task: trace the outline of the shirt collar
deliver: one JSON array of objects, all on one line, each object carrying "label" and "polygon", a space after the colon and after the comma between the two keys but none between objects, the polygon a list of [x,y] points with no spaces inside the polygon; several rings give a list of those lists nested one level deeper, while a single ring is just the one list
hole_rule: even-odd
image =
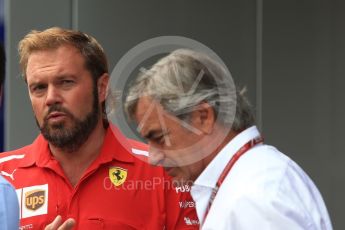
[{"label": "shirt collar", "polygon": [[[99,155],[95,161],[92,165],[106,163],[115,160],[123,162],[130,163],[134,162],[134,157],[131,153],[132,148],[131,144],[125,136],[119,131],[117,127],[112,124],[110,124],[106,132],[103,145]],[[30,146],[27,150],[27,152],[18,167],[29,167],[33,165],[40,167],[45,167],[53,158],[51,154],[47,140],[46,140],[41,133]]]},{"label": "shirt collar", "polygon": [[115,160],[127,163],[131,163],[134,162],[134,157],[132,154],[132,145],[129,141],[120,131],[115,125],[109,123],[109,127],[106,134],[101,152],[99,157],[100,163],[106,163]]},{"label": "shirt collar", "polygon": [[34,141],[26,150],[25,156],[21,161],[19,165],[19,167],[29,167],[36,164],[43,163],[48,160],[47,159],[47,158],[43,156],[50,154],[48,143],[41,134],[34,140]]},{"label": "shirt collar", "polygon": [[235,136],[216,156],[203,171],[199,176],[194,183],[194,186],[203,186],[207,187],[214,188],[218,179],[226,165],[237,151],[250,140],[256,138],[260,136],[260,134],[256,126],[251,126],[253,127],[248,128]]}]

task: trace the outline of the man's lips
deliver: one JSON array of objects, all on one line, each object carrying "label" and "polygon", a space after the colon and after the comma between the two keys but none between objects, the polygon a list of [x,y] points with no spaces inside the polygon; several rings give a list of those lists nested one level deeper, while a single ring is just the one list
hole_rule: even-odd
[{"label": "man's lips", "polygon": [[55,120],[60,119],[66,116],[66,114],[62,112],[52,112],[47,116],[47,120]]}]

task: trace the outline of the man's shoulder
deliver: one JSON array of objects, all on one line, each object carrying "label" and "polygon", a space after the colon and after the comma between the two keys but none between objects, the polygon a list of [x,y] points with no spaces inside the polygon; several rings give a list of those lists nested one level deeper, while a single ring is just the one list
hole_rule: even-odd
[{"label": "man's shoulder", "polygon": [[0,169],[11,167],[16,167],[21,161],[30,151],[30,145],[28,145],[17,149],[1,153],[0,154]]},{"label": "man's shoulder", "polygon": [[147,144],[133,139],[127,139],[128,142],[130,146],[130,152],[133,157],[134,155],[134,160],[136,167],[137,170],[144,171],[149,176],[154,176],[167,177],[166,173],[165,175],[164,169],[160,166],[151,165],[149,162],[149,148]]},{"label": "man's shoulder", "polygon": [[148,145],[142,142],[136,141],[138,140],[131,139],[127,139],[130,145],[131,151],[131,153],[135,156],[139,157],[147,161],[148,159],[149,154],[148,151]]},{"label": "man's shoulder", "polygon": [[[230,174],[227,177],[224,183],[226,188],[236,187],[237,189],[233,191],[236,195],[251,193],[252,194],[266,194],[267,198],[269,193],[273,195],[282,189],[284,184],[287,189],[300,187],[304,184],[312,183],[310,179],[301,167],[297,165],[294,161],[274,147],[267,145],[261,145],[249,151],[241,157],[232,169]],[[255,177],[255,180],[251,179]]]}]

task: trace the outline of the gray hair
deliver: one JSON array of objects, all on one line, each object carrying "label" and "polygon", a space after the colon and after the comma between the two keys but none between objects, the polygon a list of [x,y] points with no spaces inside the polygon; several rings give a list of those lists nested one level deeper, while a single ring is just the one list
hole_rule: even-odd
[{"label": "gray hair", "polygon": [[148,70],[142,68],[140,74],[130,87],[125,104],[125,109],[129,117],[133,119],[140,97],[147,96],[158,101],[163,107],[168,112],[183,120],[188,120],[190,113],[202,102],[206,102],[212,106],[217,116],[217,121],[224,125],[231,126],[231,130],[238,131],[246,129],[254,124],[254,117],[249,102],[244,95],[244,91],[240,92],[236,90],[230,74],[225,67],[205,54],[187,49],[178,49],[161,59]]}]

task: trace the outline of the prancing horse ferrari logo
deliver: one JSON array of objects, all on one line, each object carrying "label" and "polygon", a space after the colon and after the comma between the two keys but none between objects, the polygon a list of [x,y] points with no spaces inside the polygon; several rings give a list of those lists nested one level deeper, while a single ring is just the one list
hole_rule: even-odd
[{"label": "prancing horse ferrari logo", "polygon": [[127,169],[125,169],[118,167],[113,167],[109,169],[109,177],[111,181],[115,186],[119,186],[125,182],[127,175]]}]

